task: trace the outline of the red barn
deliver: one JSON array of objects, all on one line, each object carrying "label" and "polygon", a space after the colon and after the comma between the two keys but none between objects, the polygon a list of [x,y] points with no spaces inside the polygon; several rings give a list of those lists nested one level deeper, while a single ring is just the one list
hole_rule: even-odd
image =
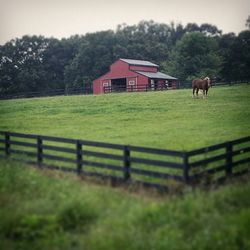
[{"label": "red barn", "polygon": [[96,94],[119,91],[144,91],[151,90],[164,89],[168,86],[176,86],[177,78],[170,76],[158,71],[160,66],[148,61],[128,59],[119,59],[110,66],[110,71],[93,81],[93,93]]}]

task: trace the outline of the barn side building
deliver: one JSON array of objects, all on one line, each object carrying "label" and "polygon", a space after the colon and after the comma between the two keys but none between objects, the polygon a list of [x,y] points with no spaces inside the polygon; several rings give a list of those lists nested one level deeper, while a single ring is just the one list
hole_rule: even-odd
[{"label": "barn side building", "polygon": [[93,81],[93,93],[98,94],[110,92],[123,91],[142,91],[151,90],[164,89],[168,86],[176,87],[177,82],[177,78],[167,75],[159,71],[159,66],[153,63],[148,61],[128,59],[119,59],[110,66],[110,71]]}]

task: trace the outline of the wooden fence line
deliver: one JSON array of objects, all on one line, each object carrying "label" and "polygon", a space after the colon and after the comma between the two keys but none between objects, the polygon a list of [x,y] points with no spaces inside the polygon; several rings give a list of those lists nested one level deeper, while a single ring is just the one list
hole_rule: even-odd
[{"label": "wooden fence line", "polygon": [[[93,94],[93,90],[91,86],[88,87],[76,88],[61,89],[57,89],[41,91],[24,92],[14,93],[0,93],[0,100],[14,99],[23,98],[46,97],[50,96],[71,95],[89,95]],[[170,87],[164,86],[159,86],[155,88],[153,88],[149,86],[137,86],[117,87],[105,86],[104,89],[104,93],[121,92],[139,92],[156,91],[160,91],[176,89],[190,88],[193,86],[192,85],[191,81],[181,81],[177,83],[177,84]],[[236,81],[226,82],[217,82],[213,83],[213,86],[230,86],[232,85],[245,83],[249,84],[250,80],[244,80],[246,81],[240,80]]]},{"label": "wooden fence line", "polygon": [[[249,78],[248,80],[243,80],[227,81],[217,81],[213,82],[212,80],[212,87],[226,86],[230,86],[242,84],[249,84],[250,82]],[[192,88],[192,81],[181,81],[179,85],[178,86],[179,90],[180,89]]]},{"label": "wooden fence line", "polygon": [[[12,155],[25,155],[29,158],[33,158],[33,161],[28,161],[36,164],[40,167],[44,167],[87,175],[94,176],[106,177],[126,183],[139,183],[145,186],[149,186],[167,190],[166,180],[171,179],[182,183],[191,184],[198,182],[204,178],[210,177],[216,177],[215,179],[222,180],[228,177],[240,175],[250,171],[250,136],[231,141],[193,150],[187,152],[134,146],[72,139],[57,137],[0,131],[0,152],[3,152],[3,156],[8,157]],[[63,163],[68,163],[73,164],[73,167],[59,166]],[[146,157],[137,156],[138,153],[146,155]],[[51,145],[51,143],[61,144],[65,145]],[[55,153],[67,154],[62,156]],[[105,150],[113,150],[108,153]],[[161,159],[166,156],[168,159]],[[46,161],[50,161],[49,165]],[[92,149],[85,149],[89,147]],[[170,160],[169,158],[175,158]]]},{"label": "wooden fence line", "polygon": [[23,98],[44,97],[53,96],[63,95],[67,96],[68,95],[82,95],[80,94],[86,95],[93,94],[93,92],[92,87],[83,87],[79,88],[75,88],[61,89],[56,89],[41,91],[20,92],[18,93],[0,93],[0,100],[14,99]]},{"label": "wooden fence line", "polygon": [[177,88],[176,84],[174,87],[168,87],[164,85],[160,85],[162,86],[153,87],[153,88],[149,86],[105,86],[103,87],[104,93],[124,92],[143,92],[156,91],[160,91],[176,89]]}]

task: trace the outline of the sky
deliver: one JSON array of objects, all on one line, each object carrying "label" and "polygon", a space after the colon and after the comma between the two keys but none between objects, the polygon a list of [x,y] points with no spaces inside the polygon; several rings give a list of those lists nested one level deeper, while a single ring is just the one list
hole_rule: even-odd
[{"label": "sky", "polygon": [[164,23],[168,24],[172,21],[185,25],[190,22],[199,24],[208,23],[216,26],[225,33],[233,32],[237,34],[246,28],[245,26],[246,20],[250,14],[250,0],[0,0],[0,43],[1,45],[8,41],[17,37],[20,38],[24,35],[42,35],[46,37],[66,38],[76,34],[82,35],[93,32],[111,29],[115,30],[117,25],[125,23],[129,25],[137,24],[142,20],[152,20],[159,23]]}]

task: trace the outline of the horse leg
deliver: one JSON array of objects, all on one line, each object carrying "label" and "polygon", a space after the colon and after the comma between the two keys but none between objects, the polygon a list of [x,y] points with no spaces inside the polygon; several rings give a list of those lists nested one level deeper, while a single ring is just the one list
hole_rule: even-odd
[{"label": "horse leg", "polygon": [[195,91],[195,87],[193,87],[193,99],[194,97]]},{"label": "horse leg", "polygon": [[196,96],[198,97],[199,88],[197,88],[196,91]]},{"label": "horse leg", "polygon": [[203,87],[203,100],[205,97],[205,89]]}]

